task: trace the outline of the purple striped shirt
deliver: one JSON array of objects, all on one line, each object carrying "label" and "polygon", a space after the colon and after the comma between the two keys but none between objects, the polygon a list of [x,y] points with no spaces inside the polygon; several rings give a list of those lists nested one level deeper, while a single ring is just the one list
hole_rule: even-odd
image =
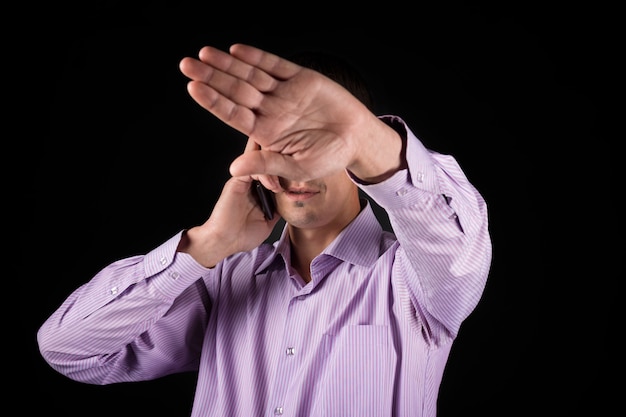
[{"label": "purple striped shirt", "polygon": [[388,123],[401,124],[406,131],[408,168],[379,184],[358,185],[387,211],[395,235],[383,230],[369,204],[311,264],[311,280],[307,285],[289,265],[290,249],[286,232],[273,245],[265,244],[252,251],[233,255],[210,270],[200,266],[187,254],[176,252],[180,233],[147,254],[114,262],[70,295],[42,326],[37,335],[42,355],[54,369],[72,379],[96,385],[154,379],[174,372],[199,371],[192,416],[360,416],[435,417],[438,392],[450,349],[464,319],[474,310],[482,295],[492,258],[486,204],[452,157],[427,150],[397,116],[383,116]]}]

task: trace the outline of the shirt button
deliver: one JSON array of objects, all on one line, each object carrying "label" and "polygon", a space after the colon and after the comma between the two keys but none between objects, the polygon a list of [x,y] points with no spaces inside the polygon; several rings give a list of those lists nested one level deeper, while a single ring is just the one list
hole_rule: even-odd
[{"label": "shirt button", "polygon": [[167,258],[165,257],[161,257],[159,261],[162,264],[160,265],[165,265],[167,262]]},{"label": "shirt button", "polygon": [[118,292],[118,288],[117,286],[110,288],[110,294],[112,295],[116,295]]},{"label": "shirt button", "polygon": [[286,350],[286,354],[289,356],[293,356],[295,353],[295,348],[293,347],[288,347]]},{"label": "shirt button", "polygon": [[179,278],[180,274],[177,272],[172,272],[169,274],[170,278],[171,278],[175,280]]},{"label": "shirt button", "polygon": [[418,172],[416,175],[416,180],[421,183],[422,181],[423,183],[424,177],[424,173],[422,172]]},{"label": "shirt button", "polygon": [[282,415],[283,413],[283,407],[281,406],[279,406],[274,409],[274,415]]},{"label": "shirt button", "polygon": [[399,189],[396,193],[396,195],[401,196],[403,196],[407,194],[407,192],[406,188],[403,188]]}]

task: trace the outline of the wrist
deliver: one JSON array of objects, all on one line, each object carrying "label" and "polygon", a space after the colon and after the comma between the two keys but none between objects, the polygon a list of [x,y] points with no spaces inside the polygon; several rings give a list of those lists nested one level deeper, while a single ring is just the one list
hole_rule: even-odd
[{"label": "wrist", "polygon": [[406,160],[406,132],[403,133],[376,117],[376,120],[372,127],[365,130],[366,134],[359,139],[359,152],[357,156],[356,161],[347,168],[352,174],[364,183],[378,183],[383,181],[395,174],[398,171],[407,167]]},{"label": "wrist", "polygon": [[[229,255],[224,250],[223,240],[216,237],[211,237],[209,232],[199,225],[183,232],[176,251],[187,253],[193,257],[198,263],[207,268],[212,268]],[[214,244],[220,242],[223,244]]]}]

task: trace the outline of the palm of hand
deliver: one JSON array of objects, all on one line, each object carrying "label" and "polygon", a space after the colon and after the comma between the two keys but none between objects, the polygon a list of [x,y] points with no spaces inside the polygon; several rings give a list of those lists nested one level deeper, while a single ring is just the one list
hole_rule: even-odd
[{"label": "palm of hand", "polygon": [[301,181],[324,177],[347,167],[352,161],[356,152],[352,131],[360,122],[367,109],[341,86],[323,75],[253,47],[241,46],[232,50],[230,55],[211,49],[210,54],[205,54],[202,61],[193,62],[194,67],[190,69],[181,68],[185,74],[200,83],[190,83],[190,93],[197,102],[227,124],[248,136],[262,149],[244,153],[231,164],[230,172],[233,176],[254,175],[274,175]]}]

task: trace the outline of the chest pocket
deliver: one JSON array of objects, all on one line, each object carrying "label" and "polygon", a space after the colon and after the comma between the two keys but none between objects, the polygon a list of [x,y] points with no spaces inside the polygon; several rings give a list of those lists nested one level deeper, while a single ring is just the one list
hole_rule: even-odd
[{"label": "chest pocket", "polygon": [[321,389],[321,397],[317,405],[320,412],[314,415],[349,417],[386,416],[391,414],[396,358],[388,326],[357,325],[344,327],[337,335],[327,334],[325,340],[328,362]]}]

